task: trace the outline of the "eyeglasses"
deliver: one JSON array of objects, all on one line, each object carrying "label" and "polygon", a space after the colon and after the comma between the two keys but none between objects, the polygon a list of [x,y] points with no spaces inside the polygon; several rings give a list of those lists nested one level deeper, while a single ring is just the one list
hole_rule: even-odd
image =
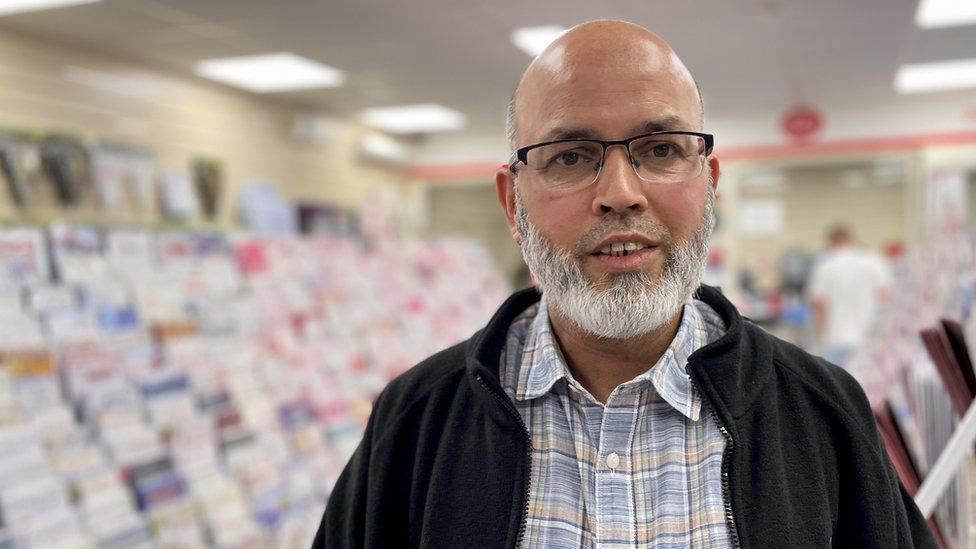
[{"label": "eyeglasses", "polygon": [[535,144],[518,149],[510,160],[510,168],[514,173],[518,173],[520,163],[538,175],[543,183],[550,189],[568,191],[582,188],[596,181],[599,176],[605,161],[606,152],[610,147],[620,145],[627,149],[630,162],[639,178],[645,181],[659,183],[677,183],[698,177],[702,173],[706,158],[712,151],[714,139],[710,134],[679,131],[664,131],[644,134],[617,141],[566,139]]}]

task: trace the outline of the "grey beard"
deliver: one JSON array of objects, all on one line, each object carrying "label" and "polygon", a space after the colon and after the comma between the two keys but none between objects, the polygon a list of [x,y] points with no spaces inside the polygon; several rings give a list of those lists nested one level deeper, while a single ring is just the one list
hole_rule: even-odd
[{"label": "grey beard", "polygon": [[[709,181],[706,208],[696,232],[687,242],[674,242],[665,226],[631,215],[602,223],[583,236],[573,253],[558,248],[537,230],[528,218],[516,185],[515,191],[516,227],[523,238],[520,247],[523,259],[538,280],[540,289],[546,296],[548,304],[586,333],[605,339],[629,339],[645,335],[666,324],[695,293],[704,275],[709,242],[714,226],[714,192]],[[591,247],[585,245],[588,241],[594,244],[605,234],[625,230],[634,230],[659,239],[666,259],[660,276],[656,281],[645,272],[627,272],[606,276],[598,281],[591,281],[582,271],[582,259]]]}]

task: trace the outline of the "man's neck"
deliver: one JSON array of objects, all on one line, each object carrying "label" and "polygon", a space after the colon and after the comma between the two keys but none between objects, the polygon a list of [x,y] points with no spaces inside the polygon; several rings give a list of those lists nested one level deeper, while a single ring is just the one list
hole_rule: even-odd
[{"label": "man's neck", "polygon": [[675,338],[681,321],[683,308],[679,309],[667,323],[655,330],[637,338],[622,340],[600,338],[584,332],[572,322],[561,315],[558,310],[550,306],[548,310],[552,328],[572,374],[599,402],[604,403],[617,386],[630,380],[651,368],[665,352]]}]

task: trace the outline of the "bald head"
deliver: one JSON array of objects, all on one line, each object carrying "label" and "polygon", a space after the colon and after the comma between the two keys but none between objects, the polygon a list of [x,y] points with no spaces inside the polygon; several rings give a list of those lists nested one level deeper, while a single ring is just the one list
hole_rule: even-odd
[{"label": "bald head", "polygon": [[[643,27],[622,21],[601,20],[581,24],[563,34],[536,57],[523,74],[509,107],[508,132],[512,148],[543,140],[543,135],[557,122],[573,125],[590,124],[589,128],[577,127],[573,129],[597,132],[585,118],[599,117],[601,111],[616,111],[614,97],[622,101],[636,101],[652,118],[655,114],[663,121],[684,126],[664,129],[699,130],[702,123],[702,103],[695,81],[688,70],[666,42]],[[583,114],[588,104],[593,106],[589,114]],[[620,128],[624,133],[630,128]]]}]

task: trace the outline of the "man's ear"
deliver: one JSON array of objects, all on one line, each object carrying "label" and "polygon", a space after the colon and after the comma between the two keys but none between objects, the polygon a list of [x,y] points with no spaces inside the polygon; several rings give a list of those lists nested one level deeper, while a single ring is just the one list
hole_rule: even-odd
[{"label": "man's ear", "polygon": [[720,163],[717,157],[711,156],[708,160],[711,177],[712,185],[713,189],[717,191],[719,181],[721,174]]},{"label": "man's ear", "polygon": [[496,170],[496,194],[500,204],[503,208],[512,238],[517,244],[521,244],[521,236],[518,232],[515,221],[515,180],[514,175],[510,169],[508,164],[504,164]]}]

